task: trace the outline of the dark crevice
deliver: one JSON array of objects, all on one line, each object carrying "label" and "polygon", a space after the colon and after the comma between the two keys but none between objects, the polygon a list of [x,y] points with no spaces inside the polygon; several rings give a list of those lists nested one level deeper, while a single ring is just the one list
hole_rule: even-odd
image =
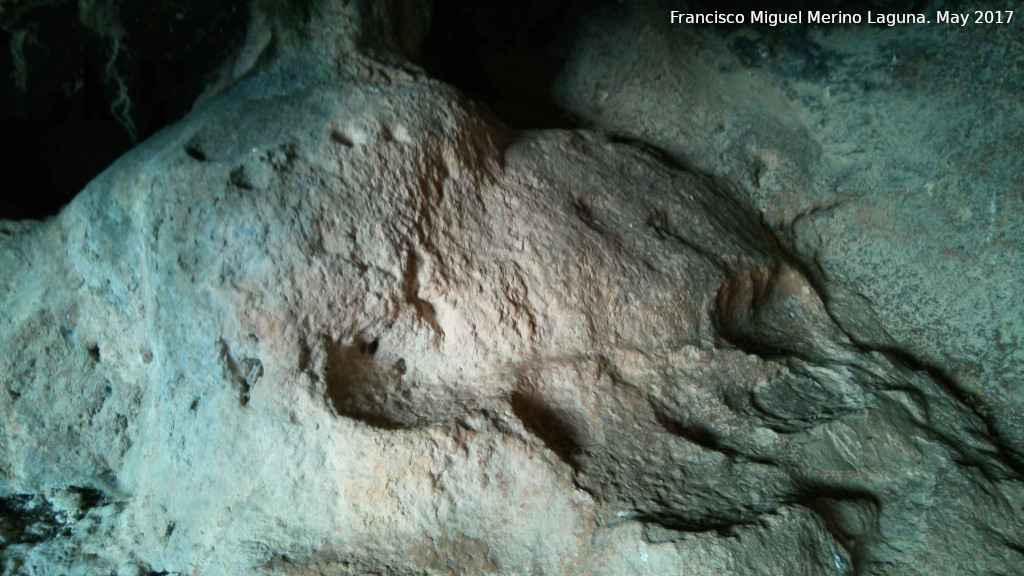
[{"label": "dark crevice", "polygon": [[697,175],[700,174],[700,170],[662,149],[650,143],[629,135],[618,133],[610,132],[605,134],[605,138],[610,142],[635,149],[652,158],[659,162],[669,169],[676,171],[690,173]]},{"label": "dark crevice", "polygon": [[985,424],[988,434],[993,438],[998,449],[999,460],[1019,474],[1024,475],[1024,455],[1012,449],[1000,433],[1000,429],[994,417],[975,394],[965,389],[945,370],[916,357],[912,354],[895,346],[878,346],[863,342],[843,326],[839,318],[832,312],[834,304],[830,295],[824,284],[824,272],[818,263],[794,256],[786,261],[800,272],[817,294],[834,325],[864,354],[878,353],[882,354],[895,364],[917,372],[924,373],[975,415]]},{"label": "dark crevice", "polygon": [[70,486],[69,490],[79,496],[81,509],[88,510],[96,507],[102,504],[106,501],[106,495],[103,491],[88,487]]},{"label": "dark crevice", "polygon": [[469,0],[435,0],[433,22],[424,46],[425,65],[431,75],[459,87],[473,98],[486,102],[503,121],[516,128],[575,128],[584,126],[584,122],[558,105],[551,94],[551,89],[567,58],[569,38],[577,20],[587,11],[589,4],[578,0],[539,0],[484,2]]},{"label": "dark crevice", "polygon": [[746,461],[769,465],[774,465],[778,463],[771,457],[748,454],[726,444],[722,436],[704,424],[695,424],[689,425],[672,418],[661,409],[656,406],[652,406],[655,418],[665,431],[703,448],[717,452],[735,461]]},{"label": "dark crevice", "polygon": [[72,517],[63,517],[60,511],[46,498],[38,494],[13,494],[0,499],[0,553],[4,546],[18,544],[37,544],[58,537],[70,534],[70,524],[79,520],[90,510],[106,503],[106,495],[101,491],[90,487],[68,486],[66,491],[77,496],[79,512]]},{"label": "dark crevice", "polygon": [[588,228],[600,235],[607,235],[607,230],[595,216],[592,211],[583,198],[577,198],[572,203],[573,210],[578,219],[584,223]]},{"label": "dark crevice", "polygon": [[[861,569],[868,555],[861,540],[863,536],[856,535],[848,529],[835,511],[835,507],[839,504],[829,496],[810,496],[801,502],[803,506],[814,513],[823,522],[827,533],[846,551],[851,567],[850,574],[862,574]],[[870,520],[871,524],[875,524],[880,513],[881,503],[872,495],[847,494],[842,496],[842,505],[857,510],[862,517]]]},{"label": "dark crevice", "polygon": [[44,542],[58,535],[61,530],[61,525],[56,516],[56,511],[39,496],[31,494],[16,494],[0,499],[0,541],[6,545],[19,544],[32,544]]},{"label": "dark crevice", "polygon": [[198,146],[194,145],[188,145],[185,149],[186,154],[190,157],[197,161],[201,162],[205,162],[207,160],[207,156]]},{"label": "dark crevice", "polygon": [[896,365],[925,374],[959,403],[967,408],[984,423],[988,435],[993,439],[998,451],[996,455],[999,461],[1019,474],[1024,476],[1024,455],[1014,450],[1003,436],[1002,431],[994,415],[989,412],[983,402],[973,393],[962,386],[945,370],[916,357],[912,354],[893,345],[889,346],[872,345],[862,341],[849,331],[832,311],[834,306],[830,291],[826,289],[824,279],[825,273],[817,262],[793,256],[786,261],[802,274],[820,299],[826,312],[833,323],[859,351],[866,355],[879,352]]},{"label": "dark crevice", "polygon": [[374,339],[373,341],[366,343],[360,343],[359,347],[361,352],[371,355],[371,356],[375,355],[379,347],[379,339]]},{"label": "dark crevice", "polygon": [[[423,48],[425,66],[431,75],[459,87],[474,98],[486,102],[502,120],[514,127],[526,129],[545,128],[584,128],[590,123],[560,106],[553,92],[563,68],[572,54],[574,38],[584,17],[603,12],[605,18],[614,19],[623,13],[623,3],[612,0],[534,0],[481,2],[472,0],[435,0],[431,27]],[[710,13],[717,12],[747,13],[752,10],[784,12],[812,9],[827,11],[861,12],[867,10],[900,12],[917,10],[928,3],[923,0],[836,0],[824,5],[795,0],[779,3],[766,0],[731,0],[725,3],[706,0],[682,4],[661,0],[648,0],[635,7],[666,18],[670,10]],[[827,72],[825,56],[815,52],[817,46],[808,40],[805,28],[780,27],[771,33],[779,38],[772,41],[794,47],[807,58],[806,67],[818,74]],[[764,49],[746,38],[733,44],[738,56],[742,61],[761,60]],[[724,35],[736,30],[737,26],[722,26],[720,32]]]},{"label": "dark crevice", "polygon": [[727,264],[720,256],[680,234],[673,228],[666,213],[659,210],[650,214],[645,221],[645,225],[652,230],[659,239],[663,241],[672,241],[710,262],[720,269],[727,269]]},{"label": "dark crevice", "polygon": [[743,523],[727,523],[718,521],[684,520],[672,515],[646,512],[637,515],[635,519],[639,521],[651,523],[659,526],[665,529],[675,531],[682,533],[717,533],[728,536],[726,531],[733,526]]},{"label": "dark crevice", "polygon": [[[683,158],[653,144],[632,136],[616,133],[605,133],[605,137],[609,142],[630,148],[645,156],[667,171],[689,175],[709,189],[717,192],[722,201],[716,210],[707,211],[724,228],[746,240],[753,246],[758,246],[763,253],[782,258],[786,255],[775,235],[771,233],[758,209],[753,205],[747,193],[739,188],[731,181],[693,166]],[[646,222],[663,240],[671,239],[694,251],[720,268],[729,269],[729,265],[721,256],[690,241],[672,229],[665,213],[654,213]],[[737,222],[756,221],[757,226],[736,226]]]},{"label": "dark crevice", "polygon": [[354,143],[351,138],[350,138],[341,131],[336,129],[331,132],[331,140],[347,148],[352,148],[354,145]]},{"label": "dark crevice", "polygon": [[652,523],[666,529],[683,533],[702,533],[715,532],[724,537],[732,537],[734,527],[755,525],[762,516],[772,513],[780,507],[795,504],[795,502],[783,501],[776,504],[767,506],[743,505],[716,511],[714,517],[699,518],[685,517],[674,514],[670,511],[640,511],[634,519]]},{"label": "dark crevice", "polygon": [[541,442],[561,459],[575,469],[578,467],[577,459],[581,453],[577,439],[578,434],[564,416],[538,396],[528,392],[517,392],[511,396],[511,406],[513,412],[527,430],[536,436]]},{"label": "dark crevice", "polygon": [[[982,401],[973,393],[965,389],[943,370],[927,363],[902,350],[890,348],[876,350],[888,357],[896,364],[911,370],[925,374],[953,397],[961,405],[965,407],[984,424],[987,437],[991,440],[997,451],[993,456],[1000,462],[1024,477],[1024,456],[1011,448],[1001,434],[1002,429],[998,426],[995,418]],[[934,430],[955,448],[956,444],[943,430]],[[981,465],[982,470],[988,475],[987,468]]]},{"label": "dark crevice", "polygon": [[340,416],[359,421],[375,428],[391,431],[409,429],[417,426],[413,416],[403,412],[393,396],[393,391],[386,384],[387,379],[400,377],[402,371],[396,365],[394,374],[390,374],[377,364],[375,357],[380,341],[358,339],[350,346],[329,340],[325,342],[326,362],[324,377],[327,397],[336,413]]}]

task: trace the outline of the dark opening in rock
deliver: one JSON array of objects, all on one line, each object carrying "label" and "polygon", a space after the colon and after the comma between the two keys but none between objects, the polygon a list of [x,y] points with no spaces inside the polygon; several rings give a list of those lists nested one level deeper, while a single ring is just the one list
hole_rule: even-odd
[{"label": "dark opening in rock", "polygon": [[244,36],[248,22],[248,3],[241,0],[218,3],[177,0],[156,3],[103,1],[81,4],[63,0],[28,3],[16,1],[0,15],[0,122],[7,145],[3,165],[9,169],[7,190],[0,197],[0,219],[38,219],[55,214],[92,179],[131,147],[186,114],[214,71]]}]

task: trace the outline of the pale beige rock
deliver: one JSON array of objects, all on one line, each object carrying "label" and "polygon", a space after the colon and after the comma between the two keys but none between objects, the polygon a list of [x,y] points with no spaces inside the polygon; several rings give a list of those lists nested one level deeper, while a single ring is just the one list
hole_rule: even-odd
[{"label": "pale beige rock", "polygon": [[637,147],[581,131],[514,132],[451,88],[417,73],[353,53],[337,70],[299,78],[288,56],[245,79],[124,157],[96,180],[55,219],[33,225],[3,224],[0,306],[1,407],[0,498],[46,536],[30,539],[5,526],[4,568],[12,574],[849,574],[991,573],[1020,562],[1024,494],[1018,472],[979,416],[937,381],[890,351],[871,349],[848,337],[797,260],[783,250],[751,209],[705,175],[683,170]]}]

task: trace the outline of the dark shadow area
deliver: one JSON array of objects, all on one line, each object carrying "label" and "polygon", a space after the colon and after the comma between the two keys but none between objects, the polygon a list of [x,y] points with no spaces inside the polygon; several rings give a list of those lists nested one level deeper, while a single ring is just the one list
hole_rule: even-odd
[{"label": "dark shadow area", "polygon": [[413,417],[402,412],[385,381],[390,377],[397,377],[399,374],[388,374],[377,365],[375,357],[379,344],[378,340],[368,341],[357,341],[353,346],[346,346],[332,341],[325,342],[327,358],[325,376],[327,397],[338,415],[357,420],[374,427],[389,430],[407,429],[414,426],[416,422],[408,421]]},{"label": "dark shadow area", "polygon": [[[56,213],[94,177],[135,144],[185,115],[226,57],[244,38],[249,20],[249,3],[244,0],[216,3],[182,0],[155,2],[121,2],[97,0],[84,8],[72,0],[13,1],[0,16],[0,122],[8,144],[5,161],[13,185],[0,194],[0,219],[43,218]],[[695,1],[643,0],[633,4],[604,0],[537,0],[481,2],[470,0],[436,0],[422,52],[427,72],[464,90],[469,96],[487,103],[500,118],[515,128],[580,128],[587,123],[557,105],[551,91],[570,53],[581,19],[593,16],[613,18],[624,11],[641,10],[667,18],[671,10],[702,12],[794,11],[799,10],[916,12],[935,7],[957,8],[959,0],[829,0],[825,2],[757,0]],[[747,66],[759,66],[783,53],[798,55],[793,75],[821,76],[829,72],[829,55],[807,39],[804,27],[760,28],[763,36],[734,38],[732,49]],[[399,13],[390,24],[404,41],[419,37],[418,25],[427,18],[419,13]],[[308,3],[292,1],[296,14],[305,13]],[[735,28],[722,26],[719,33],[727,34]],[[410,52],[410,46],[392,46]]]},{"label": "dark shadow area", "polygon": [[244,37],[249,18],[247,2],[205,3],[192,0],[169,0],[162,2],[94,3],[91,12],[68,0],[17,4],[0,15],[0,121],[7,144],[4,161],[9,183],[0,195],[0,218],[14,219],[41,218],[55,214],[92,179],[134,145],[187,113],[213,73]]},{"label": "dark shadow area", "polygon": [[423,52],[426,66],[431,75],[457,86],[473,98],[486,102],[501,119],[516,128],[571,128],[580,126],[580,120],[558,107],[550,97],[549,91],[565,61],[568,41],[579,17],[593,4],[576,0],[540,0],[480,2],[471,0],[436,0],[431,29],[426,39]]},{"label": "dark shadow area", "polygon": [[[631,4],[609,0],[540,0],[480,2],[471,0],[436,0],[431,25],[423,50],[426,68],[431,75],[459,87],[473,98],[486,102],[502,120],[514,127],[524,129],[585,127],[586,122],[560,107],[551,96],[551,90],[568,57],[582,18],[594,16],[611,19],[628,11],[641,11],[654,18],[663,16],[666,25],[672,10],[697,13],[748,13],[761,10],[782,13],[810,10],[826,12],[919,12],[931,3],[925,0],[829,0],[825,2],[811,2],[807,0],[728,0],[721,2],[706,0],[676,2],[671,0],[640,0]],[[757,65],[781,50],[801,55],[799,74],[822,75],[827,72],[827,55],[808,40],[806,26],[770,28],[759,24],[756,29],[769,35],[765,40],[738,38],[734,50],[747,65]],[[740,26],[698,26],[694,31],[715,31],[725,36]],[[627,51],[632,48],[625,44],[621,49]],[[685,34],[684,26],[678,32]]]},{"label": "dark shadow area", "polygon": [[78,515],[74,518],[60,518],[60,513],[48,500],[37,494],[15,494],[0,499],[0,553],[6,545],[40,543],[61,535],[68,535],[71,529],[68,525],[68,520],[77,521],[89,511],[105,502],[105,495],[100,491],[89,487],[69,486],[66,491],[78,497]]},{"label": "dark shadow area", "polygon": [[527,392],[514,393],[510,400],[513,412],[527,430],[536,436],[553,452],[563,461],[567,463],[575,469],[580,452],[577,438],[578,434],[571,424],[555,409],[538,396]]},{"label": "dark shadow area", "polygon": [[8,545],[19,544],[32,544],[48,540],[59,534],[61,530],[61,524],[57,520],[55,511],[38,496],[26,494],[16,494],[0,500],[0,541]]}]

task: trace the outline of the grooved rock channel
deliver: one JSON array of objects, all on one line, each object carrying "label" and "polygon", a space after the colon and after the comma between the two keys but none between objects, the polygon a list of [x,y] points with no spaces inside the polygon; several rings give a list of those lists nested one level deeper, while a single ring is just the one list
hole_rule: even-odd
[{"label": "grooved rock channel", "polygon": [[[266,17],[278,51],[181,121],[136,147],[96,179],[56,217],[42,222],[0,222],[0,563],[5,574],[508,574],[1017,574],[1024,558],[1024,487],[1020,460],[949,378],[893,346],[871,346],[848,326],[871,326],[868,311],[830,301],[819,274],[727,183],[631,140],[583,130],[514,131],[466,96],[409,64],[413,2],[382,7],[314,1],[301,35]],[[369,27],[407,40],[367,44]]]}]

